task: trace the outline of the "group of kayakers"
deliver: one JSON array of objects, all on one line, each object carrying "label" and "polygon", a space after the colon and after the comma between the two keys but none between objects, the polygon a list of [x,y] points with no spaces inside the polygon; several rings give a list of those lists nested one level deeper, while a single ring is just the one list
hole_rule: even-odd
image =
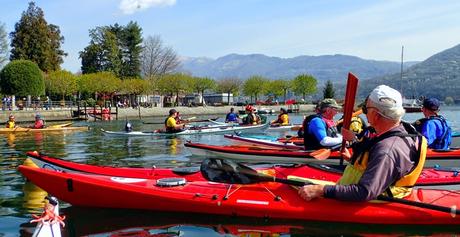
[{"label": "group of kayakers", "polygon": [[[28,128],[39,129],[45,128],[45,123],[40,114],[36,114],[35,117],[35,121],[33,125],[28,127]],[[15,128],[20,127],[16,125],[15,117],[12,113],[11,115],[10,113],[8,121],[6,123],[6,128],[14,129]]]},{"label": "group of kayakers", "polygon": [[349,162],[341,178],[336,185],[307,185],[299,190],[300,196],[308,201],[321,196],[342,200],[353,201],[365,201],[375,199],[380,195],[386,195],[392,197],[403,197],[409,194],[410,189],[415,183],[424,165],[427,147],[435,149],[448,149],[451,142],[451,130],[446,121],[439,113],[439,100],[432,98],[424,99],[422,111],[425,117],[412,124],[400,120],[405,113],[402,103],[402,96],[398,91],[385,85],[380,85],[369,94],[362,107],[362,113],[366,115],[370,127],[364,129],[365,135],[358,140],[357,134],[348,129],[342,128],[339,135],[333,117],[341,108],[334,99],[325,99],[319,105],[317,114],[307,117],[303,124],[303,133],[305,148],[309,150],[316,150],[325,147],[329,148],[339,145],[343,141],[347,142],[353,151],[351,156],[348,149],[341,150],[342,156]]}]

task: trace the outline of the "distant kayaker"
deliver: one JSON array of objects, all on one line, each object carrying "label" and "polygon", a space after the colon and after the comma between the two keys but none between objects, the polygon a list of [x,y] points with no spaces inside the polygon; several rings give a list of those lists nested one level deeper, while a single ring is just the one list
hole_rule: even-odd
[{"label": "distant kayaker", "polygon": [[126,119],[125,127],[125,131],[128,132],[132,132],[133,128],[132,124],[127,120]]},{"label": "distant kayaker", "polygon": [[[405,112],[402,103],[402,95],[394,89],[384,85],[379,85],[369,95],[365,105],[362,109],[368,120],[377,133],[376,137],[366,139],[353,145],[353,157],[346,148],[343,152],[343,156],[350,161],[337,185],[306,185],[299,190],[300,196],[308,201],[315,198],[322,197],[348,201],[366,201],[375,199],[382,194],[400,198],[410,194],[410,189],[415,183],[423,168],[427,149],[426,139],[409,124],[400,121]],[[345,140],[352,141],[357,138],[351,130],[342,129],[342,133]]]},{"label": "distant kayaker", "polygon": [[239,116],[238,114],[234,112],[234,108],[232,107],[231,106],[230,111],[226,116],[225,122],[228,123],[239,123]]},{"label": "distant kayaker", "polygon": [[440,110],[440,102],[435,98],[426,98],[423,102],[422,111],[424,118],[417,120],[414,124],[415,128],[422,134],[427,138],[428,147],[434,149],[449,149],[451,142],[452,136],[452,132],[445,118],[438,114]]},{"label": "distant kayaker", "polygon": [[36,114],[35,116],[35,120],[34,125],[30,128],[37,129],[43,129],[45,126],[44,120],[42,119],[40,114]]},{"label": "distant kayaker", "polygon": [[271,125],[274,126],[286,126],[290,124],[289,121],[289,117],[286,109],[285,108],[281,108],[280,110],[280,114],[279,114],[277,119],[272,121],[271,120]]},{"label": "distant kayaker", "polygon": [[6,123],[6,128],[15,128],[16,126],[15,122],[15,118],[14,115],[10,114],[9,116],[9,120]]},{"label": "distant kayaker", "polygon": [[332,98],[328,98],[321,101],[318,107],[318,113],[307,117],[305,119],[302,126],[304,130],[303,129],[304,145],[306,150],[314,150],[326,147],[330,147],[338,145],[342,143],[342,136],[338,132],[333,118],[342,107]]},{"label": "distant kayaker", "polygon": [[185,126],[185,124],[177,124],[176,122],[177,114],[178,112],[174,109],[170,109],[168,118],[165,121],[165,128],[166,132],[171,133],[176,133],[182,131]]},{"label": "distant kayaker", "polygon": [[247,116],[242,119],[242,124],[245,125],[256,125],[261,123],[261,120],[259,116],[255,113],[255,110],[251,105],[247,105],[245,109]]}]

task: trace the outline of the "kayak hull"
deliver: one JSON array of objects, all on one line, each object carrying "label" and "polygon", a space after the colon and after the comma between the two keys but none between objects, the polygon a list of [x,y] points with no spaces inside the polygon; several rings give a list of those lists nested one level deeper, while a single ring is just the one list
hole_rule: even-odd
[{"label": "kayak hull", "polygon": [[175,136],[192,135],[215,134],[225,134],[238,132],[239,133],[252,133],[263,132],[268,128],[269,124],[260,124],[262,125],[240,126],[222,126],[212,127],[192,128],[176,133],[168,133],[156,131],[150,132],[143,132],[137,131],[129,132],[119,131],[121,132],[113,131],[109,131],[102,129],[101,130],[104,134],[108,135],[121,136]]},{"label": "kayak hull", "polygon": [[[99,166],[83,164],[73,162],[38,154],[37,152],[27,152],[27,156],[39,167],[64,172],[77,172],[111,176],[115,176],[131,178],[158,179],[168,177],[186,177],[188,180],[205,180],[199,171],[198,167],[187,167],[168,169],[170,168],[158,168],[154,167],[146,168],[133,168],[121,167]],[[295,176],[319,180],[336,182],[340,178],[343,171],[340,167],[330,166],[322,164],[315,165],[310,164],[308,165],[294,165],[282,166],[278,165],[265,167],[256,168],[259,170],[279,178],[286,178],[289,176]],[[455,169],[451,168],[447,171],[443,171],[444,167],[436,168],[424,168],[416,184],[418,186],[453,185],[460,185],[460,176],[458,175],[460,168]]]},{"label": "kayak hull", "polygon": [[[394,224],[434,224],[455,225],[460,224],[460,217],[453,217],[447,213],[394,203],[384,202],[375,203],[369,202],[344,202],[331,199],[319,198],[307,203],[297,194],[297,190],[287,185],[279,183],[264,183],[249,185],[231,185],[206,181],[189,181],[185,184],[173,187],[157,186],[157,179],[138,179],[62,172],[33,167],[19,166],[19,171],[28,179],[52,195],[75,206],[80,206],[110,208],[123,208],[179,212],[202,213],[233,216],[240,216],[262,218],[308,220],[357,223]],[[460,206],[460,194],[451,191],[429,190],[417,189],[406,199],[450,207],[454,205]]]},{"label": "kayak hull", "polygon": [[40,132],[44,132],[69,131],[85,131],[89,130],[89,127],[70,127],[67,126],[63,127],[46,127],[42,129],[25,128],[21,127],[11,129],[9,128],[0,128],[0,134],[15,133],[23,133]]},{"label": "kayak hull", "polygon": [[[288,149],[275,147],[266,147],[269,145],[228,145],[224,146],[220,145],[213,145],[189,142],[188,142],[184,144],[193,155],[208,157],[219,157],[250,162],[285,162],[306,163],[319,161],[309,156],[310,151]],[[441,161],[439,160],[450,161],[460,159],[460,149],[453,149],[444,151],[428,149],[427,154],[427,161]],[[326,161],[334,162],[340,159],[340,153],[337,151],[332,151],[330,156]]]}]

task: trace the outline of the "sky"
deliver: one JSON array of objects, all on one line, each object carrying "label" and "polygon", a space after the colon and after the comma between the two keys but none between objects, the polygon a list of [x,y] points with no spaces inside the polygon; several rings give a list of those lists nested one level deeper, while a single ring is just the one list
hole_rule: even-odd
[{"label": "sky", "polygon": [[[303,55],[313,56],[343,54],[356,56],[366,59],[396,61],[401,61],[401,47],[404,46],[404,61],[422,61],[433,55],[460,43],[460,0],[384,0],[380,1],[360,0],[167,0],[36,0],[36,5],[43,10],[48,23],[59,26],[65,39],[62,49],[68,54],[61,67],[76,73],[80,70],[81,62],[78,55],[89,43],[89,30],[99,26],[118,24],[125,25],[131,21],[137,22],[143,31],[143,37],[158,35],[166,46],[171,46],[181,57],[199,57],[218,58],[232,53],[243,54],[263,54],[276,57],[287,58]],[[0,24],[5,24],[7,32],[13,31],[15,23],[19,21],[22,12],[27,9],[29,0],[0,0]]]}]

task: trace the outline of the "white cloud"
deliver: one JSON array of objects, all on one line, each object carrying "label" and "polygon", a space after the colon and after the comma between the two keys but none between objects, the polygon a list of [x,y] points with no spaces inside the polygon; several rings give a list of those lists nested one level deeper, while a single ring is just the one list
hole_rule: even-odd
[{"label": "white cloud", "polygon": [[177,0],[122,0],[119,6],[120,10],[125,14],[132,14],[138,11],[144,10],[153,7],[170,6],[175,5],[176,1]]}]

